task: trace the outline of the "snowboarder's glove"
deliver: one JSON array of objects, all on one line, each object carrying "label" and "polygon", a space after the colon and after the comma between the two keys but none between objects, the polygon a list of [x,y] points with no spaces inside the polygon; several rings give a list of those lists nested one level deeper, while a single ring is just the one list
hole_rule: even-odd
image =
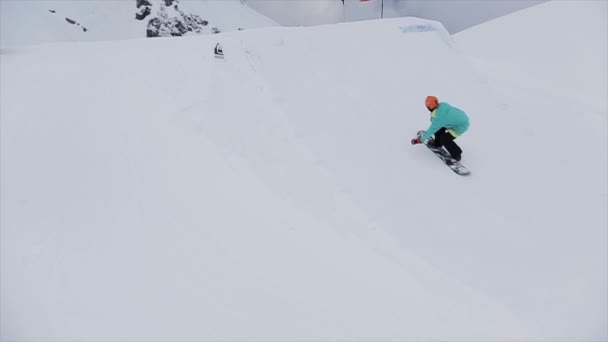
[{"label": "snowboarder's glove", "polygon": [[412,139],[411,142],[412,145],[421,144],[422,144],[422,142],[420,138],[418,137],[419,138]]}]

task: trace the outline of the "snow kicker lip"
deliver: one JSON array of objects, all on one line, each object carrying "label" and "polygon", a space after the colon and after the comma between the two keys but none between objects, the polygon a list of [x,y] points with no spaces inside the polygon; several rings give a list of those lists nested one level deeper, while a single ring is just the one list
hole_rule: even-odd
[{"label": "snow kicker lip", "polygon": [[425,23],[419,23],[404,25],[399,26],[400,31],[405,34],[412,33],[419,33],[434,32],[438,34],[445,43],[445,44],[452,48],[455,44],[452,37],[442,24],[438,22],[429,21]]}]

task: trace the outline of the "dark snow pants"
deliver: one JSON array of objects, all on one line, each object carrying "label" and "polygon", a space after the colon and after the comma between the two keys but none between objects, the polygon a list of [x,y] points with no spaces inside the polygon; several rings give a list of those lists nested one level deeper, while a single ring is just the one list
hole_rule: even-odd
[{"label": "dark snow pants", "polygon": [[435,133],[433,146],[438,148],[444,146],[449,153],[450,153],[451,157],[457,160],[461,159],[462,150],[456,143],[454,140],[456,138],[449,132],[443,127]]}]

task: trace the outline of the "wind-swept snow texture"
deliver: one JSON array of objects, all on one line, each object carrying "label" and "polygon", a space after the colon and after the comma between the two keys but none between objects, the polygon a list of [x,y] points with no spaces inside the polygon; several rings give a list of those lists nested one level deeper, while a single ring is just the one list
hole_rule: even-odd
[{"label": "wind-swept snow texture", "polygon": [[[536,64],[524,61],[515,69],[486,68],[497,60],[470,54],[437,23],[412,17],[304,28],[270,28],[203,36],[90,43],[64,43],[2,51],[0,74],[0,213],[0,339],[13,341],[92,340],[419,340],[502,341],[607,340],[607,154],[605,93],[578,94],[567,80],[551,81],[551,89],[516,80],[519,74],[531,76]],[[409,139],[429,124],[423,97],[432,94],[469,112],[472,129],[459,139],[471,177],[458,177],[424,147],[410,145]],[[604,33],[597,31],[580,38],[590,42],[588,54],[606,54]],[[554,2],[545,9],[577,17],[575,9]],[[226,59],[213,58],[213,47],[220,42]],[[537,17],[519,21],[521,27],[537,25]],[[549,43],[542,54],[563,46]],[[480,44],[485,44],[482,27],[477,28]],[[584,25],[572,25],[573,34]]]}]

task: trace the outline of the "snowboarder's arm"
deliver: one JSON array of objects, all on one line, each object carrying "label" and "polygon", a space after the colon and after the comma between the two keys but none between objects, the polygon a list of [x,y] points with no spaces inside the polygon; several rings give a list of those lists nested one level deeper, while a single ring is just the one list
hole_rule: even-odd
[{"label": "snowboarder's arm", "polygon": [[433,120],[430,126],[422,136],[421,138],[422,142],[426,142],[429,138],[437,132],[442,126],[438,119],[434,119],[436,120]]}]

